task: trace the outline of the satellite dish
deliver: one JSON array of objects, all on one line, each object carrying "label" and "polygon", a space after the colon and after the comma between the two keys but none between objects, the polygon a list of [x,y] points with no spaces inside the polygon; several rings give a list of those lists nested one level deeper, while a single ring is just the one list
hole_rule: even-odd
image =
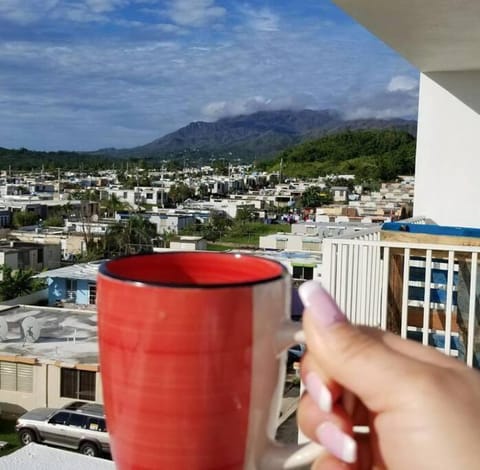
[{"label": "satellite dish", "polygon": [[33,343],[37,341],[40,335],[40,327],[37,321],[34,317],[29,316],[25,318],[22,322],[22,328],[25,342]]},{"label": "satellite dish", "polygon": [[0,341],[4,341],[7,339],[8,331],[8,327],[7,323],[4,318],[0,318]]}]

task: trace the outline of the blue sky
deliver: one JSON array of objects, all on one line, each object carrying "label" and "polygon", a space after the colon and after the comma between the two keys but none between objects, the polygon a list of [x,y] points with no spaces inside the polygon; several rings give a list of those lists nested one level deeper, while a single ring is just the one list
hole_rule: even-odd
[{"label": "blue sky", "polygon": [[418,71],[343,13],[328,0],[38,0],[0,0],[0,147],[46,150],[91,150],[106,147],[124,148],[144,144],[196,120],[213,121],[222,117],[264,110],[287,109],[339,109],[348,118],[375,117],[416,117],[418,93]]}]

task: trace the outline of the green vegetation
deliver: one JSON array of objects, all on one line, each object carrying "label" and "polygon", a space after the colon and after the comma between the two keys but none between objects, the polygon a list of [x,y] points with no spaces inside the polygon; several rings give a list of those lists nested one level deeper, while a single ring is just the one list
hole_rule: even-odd
[{"label": "green vegetation", "polygon": [[279,171],[283,159],[282,172],[284,176],[305,178],[323,176],[330,174],[355,174],[358,182],[373,181],[388,181],[393,180],[400,174],[414,174],[416,139],[407,132],[392,130],[369,130],[367,131],[349,131],[331,135],[293,147],[283,152],[275,160],[260,163],[258,167],[267,171]]},{"label": "green vegetation", "polygon": [[329,204],[333,201],[333,197],[330,191],[323,190],[319,187],[315,186],[311,186],[305,190],[301,197],[300,202],[302,207],[306,207],[311,208],[321,207],[322,205]]},{"label": "green vegetation", "polygon": [[34,274],[32,270],[14,270],[10,267],[6,265],[2,265],[2,279],[0,282],[0,300],[2,301],[16,298],[17,297],[29,294],[42,289],[45,287],[45,280],[33,278]]},{"label": "green vegetation", "polygon": [[39,217],[36,213],[32,212],[22,211],[15,211],[12,218],[12,223],[13,227],[17,228],[25,226],[35,225],[39,221]]},{"label": "green vegetation", "polygon": [[103,257],[108,258],[116,256],[136,253],[151,252],[153,248],[152,240],[157,238],[157,233],[156,226],[141,216],[136,215],[131,217],[124,223],[118,223],[109,227],[105,235],[104,242],[104,253]]},{"label": "green vegetation", "polygon": [[13,420],[0,419],[0,440],[9,443],[0,453],[0,457],[8,454],[18,449],[21,445],[17,435],[15,431],[15,421]]},{"label": "green vegetation", "polygon": [[221,251],[243,246],[258,247],[260,236],[276,233],[286,227],[290,229],[287,224],[266,224],[253,220],[254,212],[250,206],[244,206],[237,209],[237,217],[232,220],[222,212],[214,212],[211,217],[209,222],[203,224],[199,223],[189,227],[182,231],[181,235],[196,235],[201,236],[214,243],[209,244],[209,250],[216,251]]},{"label": "green vegetation", "polygon": [[291,227],[287,224],[280,224],[271,225],[260,222],[247,222],[242,224],[235,223],[230,230],[222,237],[218,241],[221,243],[229,243],[244,246],[251,246],[258,247],[259,243],[259,237],[265,235],[274,234],[283,230],[281,229],[288,229],[289,232]]},{"label": "green vegetation", "polygon": [[220,252],[227,251],[232,249],[232,247],[228,245],[217,244],[213,243],[209,243],[207,246],[207,250],[210,251],[215,251]]}]

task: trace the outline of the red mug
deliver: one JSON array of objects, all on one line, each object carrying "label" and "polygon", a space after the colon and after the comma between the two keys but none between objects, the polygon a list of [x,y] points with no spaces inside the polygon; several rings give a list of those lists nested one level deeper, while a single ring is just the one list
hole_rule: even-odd
[{"label": "red mug", "polygon": [[101,369],[105,408],[113,459],[120,470],[186,470],[298,468],[313,460],[323,449],[313,443],[303,447],[278,445],[274,440],[285,375],[285,351],[293,342],[299,327],[289,320],[291,283],[288,273],[280,263],[251,255],[207,252],[166,252],[120,258],[104,263],[99,270],[97,303]]}]

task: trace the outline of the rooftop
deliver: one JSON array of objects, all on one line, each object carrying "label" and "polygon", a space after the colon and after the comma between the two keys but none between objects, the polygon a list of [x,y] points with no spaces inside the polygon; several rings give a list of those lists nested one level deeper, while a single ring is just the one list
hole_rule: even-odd
[{"label": "rooftop", "polygon": [[[58,360],[64,363],[98,364],[97,317],[96,312],[72,310],[61,308],[27,306],[7,307],[0,311],[0,320],[5,321],[7,328],[6,334],[0,337],[0,355],[17,356],[29,358],[35,358],[41,361]],[[32,317],[39,329],[39,339],[35,342],[29,342],[25,340],[25,336],[23,332],[22,323],[27,317]]]},{"label": "rooftop", "polygon": [[98,270],[103,261],[91,261],[93,262],[86,263],[76,264],[46,271],[42,272],[34,277],[41,278],[55,278],[78,279],[92,281],[96,281]]},{"label": "rooftop", "polygon": [[113,462],[108,460],[92,457],[88,457],[75,452],[67,451],[33,443],[32,443],[0,459],[0,468],[7,469],[28,469],[35,468],[35,470],[50,470],[53,468],[62,469],[67,468],[70,470],[86,470],[90,469],[101,470],[114,470],[115,466]]}]

